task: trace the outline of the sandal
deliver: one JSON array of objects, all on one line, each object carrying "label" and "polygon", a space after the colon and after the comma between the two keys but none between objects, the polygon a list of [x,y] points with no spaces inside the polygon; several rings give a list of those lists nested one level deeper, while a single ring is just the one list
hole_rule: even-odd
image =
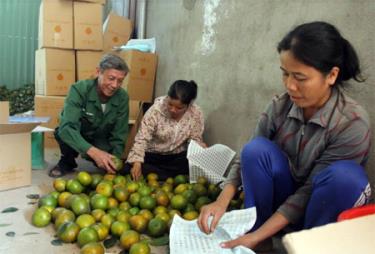
[{"label": "sandal", "polygon": [[67,174],[68,172],[64,170],[57,165],[56,166],[50,169],[48,173],[49,176],[53,178],[58,178],[63,176]]}]

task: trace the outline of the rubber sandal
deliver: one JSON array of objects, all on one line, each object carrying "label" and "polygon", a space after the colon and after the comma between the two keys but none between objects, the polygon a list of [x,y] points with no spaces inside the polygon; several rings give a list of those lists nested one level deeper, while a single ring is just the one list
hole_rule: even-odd
[{"label": "rubber sandal", "polygon": [[67,172],[59,167],[57,164],[56,166],[49,170],[48,175],[53,178],[56,178],[61,177],[67,174]]}]

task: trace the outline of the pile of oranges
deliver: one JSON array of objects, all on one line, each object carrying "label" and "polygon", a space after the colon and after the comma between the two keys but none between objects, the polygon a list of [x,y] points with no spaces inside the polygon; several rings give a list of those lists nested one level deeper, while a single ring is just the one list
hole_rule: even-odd
[{"label": "pile of oranges", "polygon": [[[137,181],[133,181],[130,176],[90,174],[81,170],[74,179],[57,178],[53,182],[54,191],[40,198],[38,203],[38,207],[34,212],[32,218],[32,225],[39,227],[44,227],[52,223],[57,232],[57,237],[66,244],[76,242],[81,249],[81,253],[106,253],[102,241],[111,237],[118,239],[119,245],[131,254],[150,253],[149,243],[143,239],[156,238],[168,235],[173,218],[176,214],[187,220],[193,220],[197,218],[201,207],[215,200],[219,194],[221,190],[217,185],[210,184],[205,177],[199,177],[197,183],[188,183],[188,175],[179,175],[174,178],[170,177],[163,182],[158,182],[158,175],[152,173]],[[241,208],[243,194],[238,199],[231,201],[231,209]]]}]

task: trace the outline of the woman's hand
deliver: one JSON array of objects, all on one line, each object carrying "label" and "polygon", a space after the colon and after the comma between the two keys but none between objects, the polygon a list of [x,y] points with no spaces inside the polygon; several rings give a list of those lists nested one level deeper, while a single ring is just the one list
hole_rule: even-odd
[{"label": "woman's hand", "polygon": [[140,162],[134,162],[132,167],[130,171],[131,175],[133,180],[137,181],[140,177],[142,175],[142,171],[141,164]]},{"label": "woman's hand", "polygon": [[[205,233],[208,234],[214,231],[220,219],[226,211],[226,207],[219,203],[219,201],[216,201],[212,203],[207,205],[206,205],[201,208],[201,211],[198,220],[197,220],[200,230]],[[208,220],[211,215],[213,217],[210,225],[208,225]]]},{"label": "woman's hand", "polygon": [[104,151],[101,150],[93,146],[88,149],[87,154],[88,155],[93,159],[98,167],[104,169],[110,174],[116,174],[114,162],[112,160],[113,155]]},{"label": "woman's hand", "polygon": [[223,248],[234,248],[241,245],[248,248],[253,249],[254,249],[254,247],[258,245],[259,241],[258,242],[257,238],[254,233],[249,233],[247,234],[246,234],[233,240],[232,240],[225,242],[220,243],[220,246]]}]

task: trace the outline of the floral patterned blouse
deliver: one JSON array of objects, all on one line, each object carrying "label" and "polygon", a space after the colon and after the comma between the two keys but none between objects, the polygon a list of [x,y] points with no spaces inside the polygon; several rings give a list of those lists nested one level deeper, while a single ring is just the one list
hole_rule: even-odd
[{"label": "floral patterned blouse", "polygon": [[136,136],[134,144],[128,155],[127,162],[130,163],[139,162],[143,163],[144,161],[145,152],[164,154],[176,154],[187,150],[188,141],[193,140],[203,144],[202,136],[204,129],[204,120],[202,111],[196,104],[192,103],[179,121],[176,120],[170,117],[167,107],[167,96],[156,98],[154,103],[145,114],[140,127]]}]

